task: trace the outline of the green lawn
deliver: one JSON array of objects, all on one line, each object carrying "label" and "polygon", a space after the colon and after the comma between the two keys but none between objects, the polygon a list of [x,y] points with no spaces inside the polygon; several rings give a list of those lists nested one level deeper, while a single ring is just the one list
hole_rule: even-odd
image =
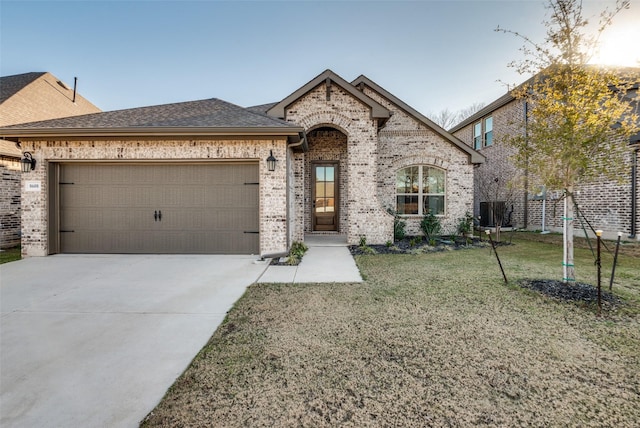
[{"label": "green lawn", "polygon": [[[357,262],[366,280],[358,284],[252,285],[190,366],[145,421],[142,426],[309,426],[517,426],[634,427],[640,418],[640,258],[633,256],[633,245],[621,257],[614,292],[625,298],[625,309],[596,316],[595,308],[550,299],[512,284],[519,278],[560,278],[562,250],[555,243],[534,242],[529,235],[515,235],[512,245],[498,248],[511,284],[505,286],[494,256],[486,248],[417,255],[385,255],[357,256]],[[593,260],[588,250],[576,249],[578,281],[595,283]],[[610,272],[609,255],[603,263],[605,272]]]},{"label": "green lawn", "polygon": [[7,249],[0,252],[0,264],[6,263],[18,260],[22,259],[21,258],[21,249],[19,246],[13,248]]}]

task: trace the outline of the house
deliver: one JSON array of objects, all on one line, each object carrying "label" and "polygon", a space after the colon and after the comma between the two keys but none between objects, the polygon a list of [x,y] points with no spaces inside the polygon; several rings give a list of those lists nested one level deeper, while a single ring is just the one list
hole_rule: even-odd
[{"label": "house", "polygon": [[[23,123],[98,112],[99,109],[81,96],[76,91],[48,72],[32,72],[23,74],[0,77],[0,127]],[[0,172],[2,185],[0,187],[0,248],[8,248],[20,244],[20,219],[21,215],[20,200],[20,161],[22,153],[13,141],[0,140]]]},{"label": "house", "polygon": [[[493,227],[497,224],[533,230],[562,231],[563,201],[562,192],[555,189],[545,189],[537,184],[526,172],[515,168],[509,158],[514,154],[514,149],[504,143],[505,137],[524,132],[526,121],[526,103],[507,93],[451,129],[450,132],[486,157],[486,162],[478,167],[475,177],[474,190],[474,216],[480,216],[480,225]],[[638,162],[640,158],[640,134],[636,134],[628,141],[619,142],[628,147],[625,173],[615,178],[580,183],[574,195],[580,211],[579,221],[574,221],[575,233],[594,235],[589,228],[602,229],[604,238],[615,239],[619,231],[630,239],[639,239],[640,215],[638,211],[640,180],[638,172]],[[638,112],[637,85],[627,93],[626,97]]]},{"label": "house", "polygon": [[460,218],[472,210],[474,169],[485,157],[364,76],[349,82],[328,69],[277,103],[244,108],[215,98],[188,102],[107,112],[1,128],[0,135],[20,143],[23,150],[31,152],[38,163],[33,171],[23,174],[22,181],[29,184],[23,194],[23,253],[29,257],[60,253],[238,253],[267,256],[286,252],[293,241],[304,241],[306,234],[337,234],[353,245],[363,239],[372,245],[393,241],[394,218],[388,211],[396,211],[406,219],[409,233],[418,233],[421,216],[429,209],[440,217],[445,229],[454,229]]}]

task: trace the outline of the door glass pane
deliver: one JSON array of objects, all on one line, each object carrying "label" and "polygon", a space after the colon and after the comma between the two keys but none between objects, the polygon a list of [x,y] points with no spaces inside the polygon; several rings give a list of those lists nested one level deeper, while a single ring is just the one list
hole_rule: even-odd
[{"label": "door glass pane", "polygon": [[332,167],[328,166],[330,167],[325,167],[325,181],[329,182],[333,182],[334,180],[334,167]]},{"label": "door glass pane", "polygon": [[334,208],[335,202],[334,204],[335,199],[333,198],[326,198],[325,201],[325,212],[334,212]]},{"label": "door glass pane", "polygon": [[316,181],[320,182],[321,181],[325,181],[325,167],[321,166],[317,166],[316,169]]},{"label": "door glass pane", "polygon": [[321,198],[326,196],[325,193],[325,183],[323,182],[317,182],[316,185],[316,198]]},{"label": "door glass pane", "polygon": [[335,183],[333,182],[326,182],[325,191],[325,196],[330,197],[334,197],[335,187],[334,188]]}]

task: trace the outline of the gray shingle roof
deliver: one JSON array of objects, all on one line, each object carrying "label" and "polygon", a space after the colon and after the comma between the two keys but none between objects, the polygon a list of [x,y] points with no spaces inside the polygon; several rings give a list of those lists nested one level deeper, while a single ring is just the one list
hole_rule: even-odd
[{"label": "gray shingle roof", "polygon": [[47,73],[43,72],[31,72],[29,73],[0,77],[0,104],[5,102],[5,101],[38,78]]},{"label": "gray shingle roof", "polygon": [[254,113],[263,114],[261,115],[266,115],[268,110],[277,104],[279,103],[277,102],[273,102],[271,103],[265,104],[247,107],[246,109]]},{"label": "gray shingle roof", "polygon": [[27,123],[15,127],[23,129],[64,129],[68,128],[81,129],[136,128],[152,128],[173,127],[196,128],[200,127],[211,128],[221,127],[228,128],[270,128],[295,127],[292,124],[260,114],[222,100],[213,98],[204,100],[177,103],[97,113],[72,117]]}]

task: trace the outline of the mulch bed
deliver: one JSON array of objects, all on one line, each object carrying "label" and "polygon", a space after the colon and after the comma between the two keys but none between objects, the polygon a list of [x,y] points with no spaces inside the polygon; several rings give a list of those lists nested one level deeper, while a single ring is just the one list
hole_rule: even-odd
[{"label": "mulch bed", "polygon": [[[403,239],[395,242],[391,245],[368,245],[364,246],[354,245],[348,246],[352,255],[385,254],[415,254],[456,250],[487,247],[491,245],[487,239],[472,238],[468,239],[457,237],[453,239],[437,238],[435,246],[430,246],[428,240],[419,237],[406,237]],[[509,245],[505,242],[495,244],[499,245]]]},{"label": "mulch bed", "polygon": [[[558,280],[532,279],[525,279],[518,282],[521,287],[533,290],[555,299],[578,302],[583,302],[589,304],[597,304],[597,289],[595,286],[583,283],[572,283],[566,284]],[[602,289],[601,292],[601,299],[603,306],[614,309],[623,305],[623,301],[618,297]]]}]

